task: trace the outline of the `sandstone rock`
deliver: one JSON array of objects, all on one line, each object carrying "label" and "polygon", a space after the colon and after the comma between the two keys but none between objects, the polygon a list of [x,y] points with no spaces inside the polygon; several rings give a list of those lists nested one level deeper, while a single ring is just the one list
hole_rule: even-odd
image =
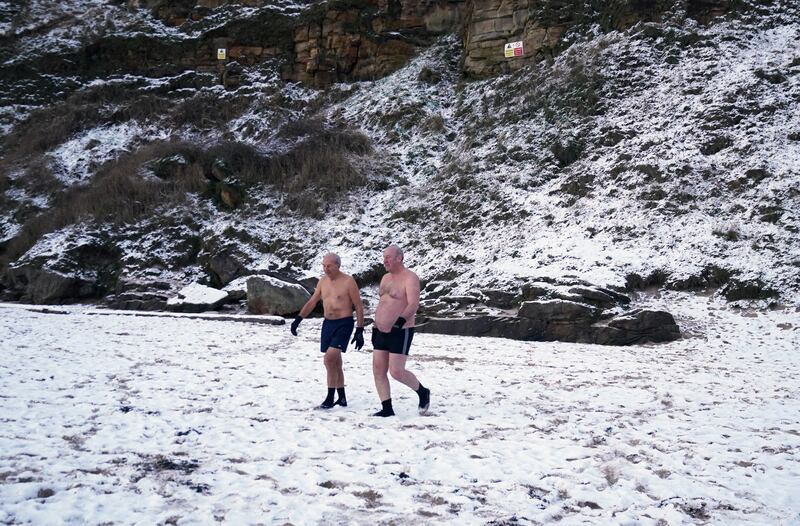
[{"label": "sandstone rock", "polygon": [[524,300],[532,300],[540,298],[550,298],[553,291],[553,288],[546,284],[526,284],[522,286],[521,297]]},{"label": "sandstone rock", "polygon": [[255,314],[287,315],[297,313],[312,295],[302,285],[289,283],[270,276],[255,276],[247,279],[247,293],[248,311]]},{"label": "sandstone rock", "polygon": [[306,13],[294,28],[293,43],[293,61],[283,72],[283,79],[302,82],[318,87],[324,87],[334,82],[369,80],[382,77],[402,67],[417,51],[416,44],[426,45],[432,43],[436,36],[456,30],[460,25],[462,14],[462,1],[431,3],[420,0],[405,0],[397,3],[380,0],[355,0],[344,4],[331,4]]},{"label": "sandstone rock", "polygon": [[[369,80],[382,77],[403,66],[421,45],[429,45],[439,34],[456,33],[464,35],[463,70],[469,76],[485,77],[516,70],[557,52],[564,33],[577,23],[595,22],[604,30],[622,30],[642,21],[658,21],[670,4],[661,2],[580,2],[572,1],[540,2],[533,0],[458,0],[431,2],[424,0],[351,0],[347,2],[318,3],[305,9],[302,14],[281,9],[262,9],[251,19],[233,20],[211,31],[198,42],[188,41],[178,46],[162,46],[157,38],[106,39],[82,52],[96,67],[111,63],[125,62],[128,70],[144,71],[163,66],[164,62],[201,71],[214,71],[220,65],[215,53],[218,47],[226,48],[230,59],[249,66],[288,53],[291,59],[282,70],[283,79],[324,87],[334,82]],[[205,18],[221,5],[228,4],[267,8],[267,0],[202,0],[182,2],[163,0],[127,0],[128,7],[150,9],[154,16],[173,26]],[[730,10],[734,4],[731,0],[689,0],[686,5],[688,15],[705,22]],[[525,56],[507,59],[502,51],[505,43],[518,40],[524,42]],[[222,81],[231,90],[242,81],[241,75],[227,75]]]}]

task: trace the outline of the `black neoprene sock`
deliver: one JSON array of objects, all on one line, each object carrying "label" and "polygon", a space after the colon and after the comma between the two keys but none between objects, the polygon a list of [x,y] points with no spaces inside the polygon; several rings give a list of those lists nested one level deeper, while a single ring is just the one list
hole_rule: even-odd
[{"label": "black neoprene sock", "polygon": [[334,403],[333,398],[334,398],[334,394],[336,390],[335,388],[328,388],[328,393],[326,398],[320,405],[321,408],[328,409],[333,407]]},{"label": "black neoprene sock", "polygon": [[381,402],[383,408],[378,412],[374,413],[373,416],[385,417],[394,416],[394,412],[392,406],[391,398]]},{"label": "black neoprene sock", "polygon": [[419,408],[421,411],[425,411],[428,409],[430,402],[430,390],[426,388],[420,383],[417,391],[416,391],[419,397]]},{"label": "black neoprene sock", "polygon": [[343,407],[347,407],[347,403],[344,386],[339,388],[335,388],[338,395],[337,399],[334,405],[338,405]]}]

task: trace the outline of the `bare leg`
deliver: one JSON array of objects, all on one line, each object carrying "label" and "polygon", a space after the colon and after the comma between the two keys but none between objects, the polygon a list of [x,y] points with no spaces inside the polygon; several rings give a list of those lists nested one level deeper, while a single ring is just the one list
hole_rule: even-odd
[{"label": "bare leg", "polygon": [[430,390],[423,387],[415,375],[405,368],[407,357],[406,355],[392,354],[389,359],[389,370],[392,377],[414,390],[419,395],[419,410],[420,414],[427,414],[430,404]]},{"label": "bare leg", "polygon": [[395,354],[389,354],[389,372],[394,379],[406,385],[415,391],[419,390],[420,383],[414,374],[409,371],[405,368],[407,359],[407,355]]},{"label": "bare leg", "polygon": [[375,350],[373,352],[373,372],[376,389],[380,399],[382,401],[388,400],[391,396],[390,386],[387,374],[389,370],[390,356],[389,351]]},{"label": "bare leg", "polygon": [[337,382],[336,387],[339,388],[343,388],[345,384],[344,384],[343,361],[340,354],[339,360]]},{"label": "bare leg", "polygon": [[324,364],[326,368],[327,380],[327,385],[329,388],[344,387],[344,378],[342,365],[341,350],[331,347],[327,349],[324,358]]}]

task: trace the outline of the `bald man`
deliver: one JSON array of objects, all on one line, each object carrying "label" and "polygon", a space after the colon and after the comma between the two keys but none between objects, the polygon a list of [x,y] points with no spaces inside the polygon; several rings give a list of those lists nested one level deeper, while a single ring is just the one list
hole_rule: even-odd
[{"label": "bald man", "polygon": [[383,276],[379,288],[379,302],[376,309],[374,325],[372,333],[373,355],[373,372],[375,384],[383,408],[372,416],[388,417],[394,415],[387,371],[396,380],[413,389],[419,396],[419,413],[424,414],[428,411],[430,402],[430,390],[424,387],[413,373],[406,369],[406,363],[414,333],[415,315],[419,306],[420,294],[420,284],[418,276],[404,266],[404,254],[398,246],[392,244],[383,252],[383,263],[387,273]]},{"label": "bald man", "polygon": [[[357,324],[354,337],[350,343],[355,343],[356,350],[360,350],[364,345],[363,332],[364,323],[363,306],[358,287],[354,279],[340,271],[341,259],[336,253],[328,253],[323,258],[322,264],[324,273],[311,297],[302,308],[299,314],[291,325],[291,333],[297,337],[297,329],[303,319],[310,314],[321,298],[323,304],[324,318],[320,338],[320,349],[324,356],[324,363],[326,370],[328,391],[327,396],[319,407],[323,409],[330,409],[336,405],[346,407],[347,403],[345,393],[342,354],[346,352],[349,339],[354,327],[353,310],[356,312]],[[334,403],[334,394],[339,394],[337,399]]]}]

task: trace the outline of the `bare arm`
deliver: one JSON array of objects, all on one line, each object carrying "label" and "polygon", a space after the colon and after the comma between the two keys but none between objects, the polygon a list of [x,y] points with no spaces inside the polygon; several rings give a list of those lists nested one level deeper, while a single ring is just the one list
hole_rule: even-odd
[{"label": "bare arm", "polygon": [[364,327],[364,314],[363,303],[360,296],[360,292],[356,283],[354,279],[351,279],[349,290],[350,299],[355,308],[356,312],[357,323],[356,326],[359,327]]},{"label": "bare arm", "polygon": [[404,319],[408,320],[414,316],[419,307],[420,299],[420,284],[419,279],[416,275],[412,273],[411,278],[407,280],[405,288],[406,297],[408,304],[401,315]]},{"label": "bare arm", "polygon": [[302,318],[306,318],[316,306],[319,301],[321,297],[321,287],[322,281],[320,281],[311,297],[300,310],[299,315]]}]

